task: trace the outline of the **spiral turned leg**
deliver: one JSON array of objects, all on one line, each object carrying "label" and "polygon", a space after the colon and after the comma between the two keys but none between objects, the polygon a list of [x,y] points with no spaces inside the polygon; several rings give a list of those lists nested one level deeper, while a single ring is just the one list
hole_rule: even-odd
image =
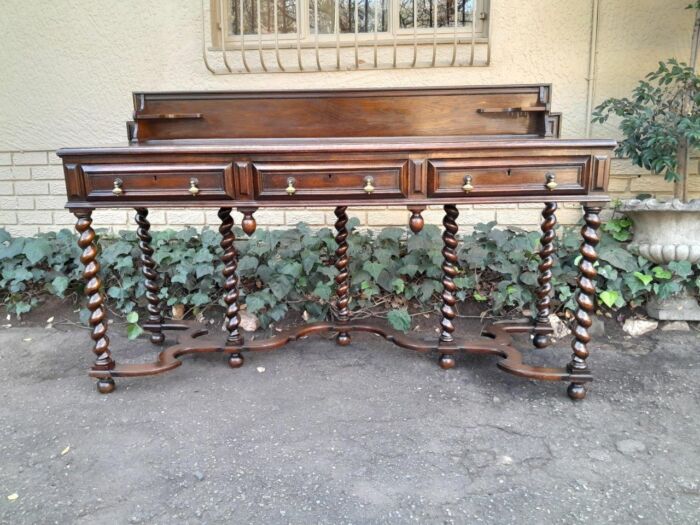
[{"label": "spiral turned leg", "polygon": [[141,258],[142,273],[145,279],[146,296],[148,303],[148,324],[152,326],[150,340],[154,344],[163,344],[165,337],[161,330],[160,326],[163,322],[163,318],[161,302],[159,298],[160,286],[158,280],[158,274],[156,268],[156,264],[153,258],[154,250],[152,246],[152,238],[150,234],[150,223],[147,218],[148,214],[148,210],[144,208],[136,208],[136,219],[138,225],[137,234],[139,241],[139,247],[142,253]]},{"label": "spiral turned leg", "polygon": [[581,231],[583,239],[580,249],[581,259],[579,263],[578,291],[576,297],[578,307],[575,315],[576,321],[572,343],[573,354],[567,369],[573,377],[567,391],[570,398],[576,400],[585,399],[586,391],[584,383],[575,381],[576,374],[590,373],[586,361],[589,355],[587,346],[591,339],[588,329],[592,326],[592,315],[594,311],[597,272],[594,265],[598,258],[595,248],[600,240],[597,231],[601,223],[599,215],[602,207],[584,205],[584,218],[585,224]]},{"label": "spiral turned leg", "polygon": [[[550,305],[552,270],[554,261],[553,256],[555,249],[554,241],[555,237],[556,216],[557,204],[554,202],[547,202],[542,213],[543,220],[541,225],[542,235],[540,239],[540,249],[539,253],[540,259],[538,281],[539,286],[536,293],[537,297],[537,312],[536,325],[539,327],[549,327]],[[536,348],[544,348],[550,345],[551,341],[547,334],[534,334],[533,343]]]},{"label": "spiral turned leg", "polygon": [[[95,232],[92,228],[91,210],[74,213],[78,219],[75,227],[79,234],[78,244],[83,251],[80,257],[81,262],[84,266],[83,277],[86,282],[85,289],[85,294],[88,298],[88,308],[91,312],[89,323],[92,328],[91,337],[94,343],[93,353],[97,356],[91,370],[103,371],[112,370],[115,366],[109,347],[109,339],[107,335],[106,310],[103,305],[103,297],[101,291],[101,281],[99,277],[100,265],[97,259],[98,250],[95,241]],[[115,381],[110,377],[98,379],[97,388],[100,393],[111,393],[115,388]]]},{"label": "spiral turned leg", "polygon": [[[445,215],[443,220],[444,232],[442,237],[444,246],[442,252],[444,261],[442,266],[443,274],[442,282],[443,286],[442,298],[443,302],[441,310],[442,316],[440,342],[453,342],[454,327],[453,320],[456,316],[456,287],[454,280],[458,272],[457,263],[458,259],[456,250],[458,243],[456,235],[458,231],[456,220],[459,215],[456,205],[444,205]],[[455,359],[453,353],[442,353],[439,359],[440,366],[444,369],[455,367]]]},{"label": "spiral turned leg", "polygon": [[[335,207],[334,213],[337,218],[335,225],[337,233],[335,239],[337,243],[335,266],[339,272],[335,279],[336,285],[336,313],[338,321],[342,323],[349,321],[349,288],[350,288],[348,267],[349,259],[347,254],[348,248],[347,238],[348,232],[346,227],[348,220],[346,212],[347,207],[343,206]],[[338,345],[345,346],[351,343],[350,333],[341,331],[337,334],[336,341]]]},{"label": "spiral turned leg", "polygon": [[[225,328],[227,332],[226,345],[239,345],[244,342],[239,330],[240,319],[238,301],[239,296],[237,271],[237,255],[234,244],[235,238],[233,227],[234,222],[231,216],[232,208],[220,208],[218,215],[221,221],[219,231],[222,237],[220,244],[224,252],[222,258],[224,265],[223,273],[224,279],[224,301],[226,305],[226,315]],[[243,356],[239,352],[230,354],[228,364],[233,368],[237,368],[243,365]]]}]

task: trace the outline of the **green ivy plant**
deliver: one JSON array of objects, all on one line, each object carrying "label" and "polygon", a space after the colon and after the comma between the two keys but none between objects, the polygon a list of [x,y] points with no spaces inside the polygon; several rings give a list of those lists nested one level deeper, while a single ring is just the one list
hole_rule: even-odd
[{"label": "green ivy plant", "polygon": [[[294,229],[257,231],[249,239],[237,229],[238,270],[241,281],[241,300],[249,312],[259,317],[263,327],[280,321],[293,309],[310,321],[328,318],[332,309],[336,269],[333,263],[336,244],[333,231],[328,228],[313,229],[302,223]],[[376,233],[357,230],[357,220],[348,222],[352,309],[357,317],[384,316],[395,329],[410,330],[414,315],[436,311],[440,306],[442,250],[441,229],[429,224],[417,235],[400,228],[386,228]],[[493,222],[477,225],[472,233],[462,236],[458,252],[460,272],[455,281],[459,301],[475,301],[494,314],[500,315],[535,309],[540,232],[515,229],[498,229]],[[25,238],[12,236],[0,228],[0,301],[13,316],[26,313],[50,296],[82,300],[83,282],[76,236],[68,230]],[[183,304],[191,316],[201,314],[213,305],[223,305],[220,236],[215,230],[189,228],[179,231],[154,231],[152,237],[162,286],[160,296],[166,306]],[[664,298],[686,286],[697,296],[700,285],[700,269],[684,261],[660,267],[627,252],[623,244],[629,237],[629,224],[624,218],[611,220],[603,227],[599,248],[598,306],[612,310],[642,305],[652,294]],[[135,232],[129,231],[113,236],[99,232],[101,274],[108,307],[126,318],[126,331],[131,338],[140,336],[139,313],[145,306],[145,288],[138,263],[139,251]],[[580,239],[578,228],[558,228],[557,233],[557,264],[552,268],[555,310],[576,309],[574,298]]]}]

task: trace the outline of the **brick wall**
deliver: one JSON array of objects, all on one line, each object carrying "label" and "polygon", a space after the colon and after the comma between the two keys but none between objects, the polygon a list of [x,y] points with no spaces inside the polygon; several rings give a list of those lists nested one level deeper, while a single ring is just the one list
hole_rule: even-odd
[{"label": "brick wall", "polygon": [[[31,235],[41,232],[73,227],[75,218],[64,209],[66,199],[61,162],[54,152],[40,151],[23,152],[0,152],[0,225],[15,235]],[[476,223],[496,220],[501,226],[538,227],[540,204],[522,204],[518,206],[508,205],[483,205],[461,206],[458,222],[462,228],[467,230]],[[612,198],[629,198],[641,193],[651,193],[661,197],[671,197],[673,188],[659,176],[653,176],[623,160],[615,159],[612,164],[612,174],[609,188]],[[265,227],[285,227],[303,221],[313,226],[333,225],[335,218],[330,208],[259,210],[255,216],[259,225]],[[216,210],[191,209],[187,210],[151,210],[149,218],[154,227],[219,226]],[[362,224],[370,228],[404,225],[408,222],[409,212],[404,208],[389,207],[373,208],[358,206],[348,209],[349,216],[359,218]],[[133,226],[133,211],[125,210],[96,210],[93,215],[96,227],[109,228],[116,231]],[[579,206],[566,204],[560,207],[557,216],[561,224],[574,224],[580,219]],[[700,177],[698,173],[698,158],[691,163],[692,174],[690,184],[693,197],[700,198]],[[426,223],[440,224],[443,214],[441,207],[437,206],[424,211]]]}]

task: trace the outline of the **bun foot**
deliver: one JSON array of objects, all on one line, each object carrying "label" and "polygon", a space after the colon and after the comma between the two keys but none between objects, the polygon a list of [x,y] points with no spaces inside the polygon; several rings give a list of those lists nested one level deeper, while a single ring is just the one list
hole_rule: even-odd
[{"label": "bun foot", "polygon": [[533,338],[533,345],[537,348],[546,348],[550,343],[550,339],[548,335],[542,334],[535,334]]},{"label": "bun foot", "polygon": [[150,339],[151,343],[157,345],[163,344],[165,337],[163,333],[155,333],[151,334]]},{"label": "bun foot", "polygon": [[96,385],[98,392],[102,394],[106,394],[110,393],[114,391],[116,387],[115,382],[112,378],[102,378],[97,381]]},{"label": "bun foot", "polygon": [[439,364],[441,368],[447,370],[455,367],[456,363],[454,356],[450,354],[442,354],[439,359]]},{"label": "bun foot", "polygon": [[571,383],[568,388],[567,391],[568,396],[573,400],[582,400],[586,397],[587,391],[583,384],[575,383]]},{"label": "bun foot", "polygon": [[238,368],[242,367],[244,363],[244,359],[242,355],[238,353],[234,353],[229,356],[228,363],[231,368]]},{"label": "bun foot", "polygon": [[339,332],[336,338],[336,343],[341,346],[346,346],[350,344],[351,342],[351,338],[348,332]]}]

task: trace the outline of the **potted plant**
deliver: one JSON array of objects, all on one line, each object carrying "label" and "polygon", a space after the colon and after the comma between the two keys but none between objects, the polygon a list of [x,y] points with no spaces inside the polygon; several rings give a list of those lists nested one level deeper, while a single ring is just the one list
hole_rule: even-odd
[{"label": "potted plant", "polygon": [[[610,98],[595,108],[593,122],[604,123],[612,114],[620,117],[620,126],[623,136],[616,151],[618,157],[627,157],[635,164],[674,183],[674,198],[666,203],[652,198],[625,201],[620,208],[634,222],[634,234],[629,250],[659,264],[667,264],[674,261],[700,262],[700,200],[689,201],[688,197],[690,152],[700,144],[700,77],[695,73],[700,35],[700,0],[687,7],[695,10],[695,21],[689,65],[672,58],[659,64],[658,69],[650,73],[637,85],[630,98]],[[700,308],[696,300],[686,292],[664,299],[654,298],[647,304],[647,313],[659,319],[700,320]]]}]

